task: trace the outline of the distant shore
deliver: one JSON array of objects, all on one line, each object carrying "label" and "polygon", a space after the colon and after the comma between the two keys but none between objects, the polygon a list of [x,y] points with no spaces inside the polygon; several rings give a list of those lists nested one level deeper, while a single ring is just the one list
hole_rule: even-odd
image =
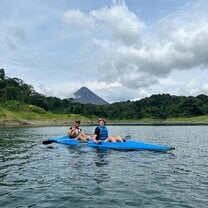
[{"label": "distant shore", "polygon": [[178,125],[176,126],[191,125],[208,125],[208,122],[152,122],[148,123],[136,122],[130,123],[132,122],[126,123],[121,122],[117,123],[119,122],[113,123],[115,122],[109,122],[108,125],[133,125],[138,126],[136,125],[140,126],[138,125],[145,126],[174,126]]},{"label": "distant shore", "polygon": [[[69,126],[73,124],[73,121],[61,120],[51,119],[53,120],[30,120],[12,119],[1,119],[0,122],[0,127],[33,127],[56,126]],[[107,125],[130,125],[153,126],[173,126],[194,125],[208,125],[208,121],[168,121],[164,120],[154,121],[124,121],[120,120],[122,121],[108,121]],[[88,121],[82,121],[82,125],[85,126],[93,126],[97,125],[97,122],[96,121],[92,121],[86,120]]]},{"label": "distant shore", "polygon": [[[54,120],[28,120],[10,119],[3,119],[1,120],[0,121],[0,127],[33,127],[38,126],[42,127],[47,126],[68,126],[72,125],[74,121],[58,120],[52,119]],[[92,121],[83,121],[82,124],[85,125],[95,125],[96,123]]]}]

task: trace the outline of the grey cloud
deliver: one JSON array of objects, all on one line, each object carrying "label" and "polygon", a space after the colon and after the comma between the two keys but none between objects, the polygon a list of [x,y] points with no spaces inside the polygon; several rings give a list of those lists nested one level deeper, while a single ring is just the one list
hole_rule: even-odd
[{"label": "grey cloud", "polygon": [[7,30],[3,29],[0,28],[1,29],[1,33],[0,42],[4,44],[1,47],[7,46],[5,47],[11,50],[15,50],[18,49],[26,38],[25,33],[23,29],[23,28],[18,27],[10,26]]},{"label": "grey cloud", "polygon": [[26,38],[25,32],[23,28],[12,26],[14,27],[10,27],[9,30],[8,29],[10,35],[15,38],[21,41],[24,41]]},{"label": "grey cloud", "polygon": [[[98,44],[100,48],[101,57],[105,57],[101,64],[98,68],[102,74],[102,80],[108,82],[114,80],[118,81],[125,86],[132,88],[138,88],[151,85],[157,83],[158,78],[165,77],[172,71],[177,69],[180,70],[189,70],[198,67],[208,67],[208,17],[206,22],[195,23],[197,22],[189,23],[196,17],[190,16],[189,17],[188,27],[183,21],[178,26],[174,25],[174,29],[170,31],[168,37],[164,40],[159,39],[161,38],[151,40],[152,44],[144,42],[140,45],[133,46],[126,44],[124,45],[117,42],[112,43]],[[150,27],[149,30],[154,33]],[[167,25],[168,21],[166,21]]]},{"label": "grey cloud", "polygon": [[16,44],[8,37],[5,37],[4,40],[5,45],[10,49],[13,50],[17,48]]}]

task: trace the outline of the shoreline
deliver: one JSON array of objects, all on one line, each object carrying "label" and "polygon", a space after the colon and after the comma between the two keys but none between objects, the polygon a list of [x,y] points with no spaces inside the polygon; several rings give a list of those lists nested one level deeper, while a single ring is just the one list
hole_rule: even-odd
[{"label": "shoreline", "polygon": [[[8,120],[10,119],[3,119],[5,120],[0,120],[0,128],[3,127],[42,127],[59,126],[69,126],[73,125],[74,121],[56,120],[24,120],[14,119]],[[91,125],[96,125],[96,123],[91,121],[82,121],[82,125],[84,126]]]},{"label": "shoreline", "polygon": [[[3,127],[41,127],[60,126],[71,126],[73,123],[73,121],[59,120],[54,120],[56,119],[50,120],[29,120],[9,119],[3,119],[1,120],[0,121],[0,128]],[[151,121],[147,122],[137,121],[111,121],[107,122],[108,127],[109,126],[126,126],[130,125],[137,126],[191,126],[208,125],[208,121],[160,121]],[[82,121],[82,126],[96,126],[97,122],[87,120],[89,121]]]},{"label": "shoreline", "polygon": [[185,125],[190,126],[204,125],[208,125],[208,122],[153,122],[147,123],[143,122],[145,123],[140,122],[136,123],[137,122],[131,123],[132,122],[126,123],[119,122],[117,123],[110,123],[109,121],[108,125],[113,125],[111,126],[118,125],[125,126],[129,125],[138,126],[187,126]]}]

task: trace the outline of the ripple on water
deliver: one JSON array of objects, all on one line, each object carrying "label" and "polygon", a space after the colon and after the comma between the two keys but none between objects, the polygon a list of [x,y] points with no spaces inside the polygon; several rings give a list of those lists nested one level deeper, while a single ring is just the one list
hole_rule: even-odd
[{"label": "ripple on water", "polygon": [[[69,147],[58,144],[54,144],[47,146],[41,145],[42,141],[49,137],[63,135],[68,127],[21,128],[8,128],[0,129],[0,207],[102,207],[155,207],[161,208],[166,207],[208,207],[208,196],[207,192],[208,184],[207,166],[208,146],[207,142],[208,134],[207,127],[202,126],[192,127],[185,126],[181,127],[167,126],[154,127],[142,126],[111,126],[109,128],[112,134],[119,133],[125,135],[130,134],[135,140],[139,137],[141,141],[175,146],[176,150],[171,153],[163,153],[143,151],[134,152],[118,151],[99,151],[82,145],[78,147]],[[93,127],[85,127],[86,131],[92,131]]]}]

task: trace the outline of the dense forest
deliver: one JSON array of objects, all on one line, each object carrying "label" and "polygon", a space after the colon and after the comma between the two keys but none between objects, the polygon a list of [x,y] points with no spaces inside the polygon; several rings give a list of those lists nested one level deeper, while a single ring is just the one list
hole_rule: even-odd
[{"label": "dense forest", "polygon": [[55,97],[49,97],[36,92],[32,86],[25,83],[22,79],[6,77],[4,69],[0,69],[0,105],[6,106],[6,103],[12,100],[22,103],[34,105],[44,109],[46,111],[50,111],[55,113],[68,114],[72,113],[75,114],[80,114],[86,116],[90,116],[94,115],[98,117],[103,117],[111,119],[139,119],[144,118],[163,119],[177,117],[190,117],[204,115],[208,114],[208,96],[204,95],[199,95],[195,97],[191,96],[187,97],[183,96],[175,96],[167,94],[163,94],[153,95],[147,98],[142,99],[138,101],[133,101],[119,102],[102,106],[98,105],[76,103],[73,99],[62,99]]}]

